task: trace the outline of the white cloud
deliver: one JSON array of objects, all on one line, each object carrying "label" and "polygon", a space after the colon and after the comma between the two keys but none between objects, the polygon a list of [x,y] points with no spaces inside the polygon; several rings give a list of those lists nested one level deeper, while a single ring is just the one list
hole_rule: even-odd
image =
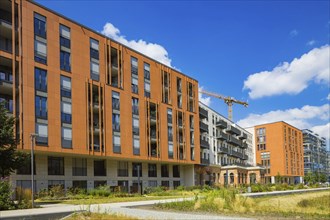
[{"label": "white cloud", "polygon": [[299,32],[295,29],[294,29],[292,30],[291,30],[289,34],[291,36],[289,37],[294,37],[298,35]]},{"label": "white cloud", "polygon": [[241,127],[251,127],[256,125],[274,122],[280,121],[284,121],[300,129],[303,129],[312,127],[310,120],[316,119],[328,122],[330,115],[330,104],[326,104],[321,106],[311,106],[307,105],[300,108],[296,108],[284,110],[278,110],[272,111],[262,114],[252,114],[248,115],[248,117],[237,122]]},{"label": "white cloud", "polygon": [[330,93],[329,93],[326,99],[329,100],[330,100]]},{"label": "white cloud", "polygon": [[322,125],[318,125],[311,128],[310,130],[311,130],[315,133],[319,135],[321,136],[319,137],[323,137],[327,139],[328,141],[327,145],[328,143],[329,145],[330,133],[330,123],[329,123]]},{"label": "white cloud", "polygon": [[311,46],[312,46],[317,42],[315,40],[311,40],[307,42],[306,45]]},{"label": "white cloud", "polygon": [[[210,106],[211,102],[211,98],[209,97],[205,97],[201,94],[203,93],[199,93],[199,101],[206,105],[206,106]],[[203,89],[203,87],[199,87],[198,89],[199,91]]]},{"label": "white cloud", "polygon": [[158,44],[154,43],[150,43],[145,41],[141,39],[137,40],[127,40],[125,36],[121,35],[120,30],[112,24],[108,22],[108,23],[105,24],[101,33],[119,42],[152,58],[168,66],[171,66],[171,60],[168,55],[168,53],[164,47]]},{"label": "white cloud", "polygon": [[271,71],[264,71],[252,74],[245,80],[243,89],[247,89],[250,90],[249,94],[250,98],[255,99],[269,96],[285,94],[297,94],[306,89],[311,82],[320,84],[323,83],[328,84],[330,80],[329,71],[330,62],[329,53],[329,45],[326,45],[319,48],[315,48],[303,55],[299,58],[295,58],[291,63],[285,62],[277,66]]}]

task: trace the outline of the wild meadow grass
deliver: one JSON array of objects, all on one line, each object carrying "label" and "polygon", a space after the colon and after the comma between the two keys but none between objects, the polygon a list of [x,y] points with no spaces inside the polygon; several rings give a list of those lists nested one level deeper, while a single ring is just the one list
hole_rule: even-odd
[{"label": "wild meadow grass", "polygon": [[111,213],[96,213],[86,212],[83,212],[79,213],[75,213],[69,217],[64,219],[69,220],[110,220],[108,219],[115,220],[137,220],[138,218],[131,217],[123,215]]},{"label": "wild meadow grass", "polygon": [[330,219],[330,190],[318,192],[312,192],[300,194],[293,194],[282,196],[270,196],[258,198],[250,198],[240,195],[236,189],[232,189],[218,189],[207,192],[202,195],[197,195],[194,200],[189,201],[160,204],[156,204],[156,208],[184,211],[206,212],[233,215],[238,215],[258,217],[265,217],[286,218],[284,217],[293,218],[322,219]]}]

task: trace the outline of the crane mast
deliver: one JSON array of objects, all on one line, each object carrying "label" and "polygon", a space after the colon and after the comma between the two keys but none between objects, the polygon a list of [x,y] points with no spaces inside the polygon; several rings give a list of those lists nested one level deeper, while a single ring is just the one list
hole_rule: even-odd
[{"label": "crane mast", "polygon": [[224,101],[228,106],[228,119],[232,121],[233,121],[233,112],[232,107],[234,102],[235,103],[243,105],[244,107],[248,107],[248,103],[243,101],[236,100],[235,98],[228,96],[227,97],[216,93],[211,92],[204,90],[200,90],[199,92],[203,94],[224,100]]}]

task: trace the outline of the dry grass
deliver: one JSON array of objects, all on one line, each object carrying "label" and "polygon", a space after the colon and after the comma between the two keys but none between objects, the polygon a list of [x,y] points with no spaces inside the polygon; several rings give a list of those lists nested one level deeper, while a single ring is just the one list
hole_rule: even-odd
[{"label": "dry grass", "polygon": [[76,213],[67,218],[64,219],[67,220],[110,220],[108,219],[115,220],[136,220],[139,218],[130,217],[123,215],[116,214],[110,213],[109,214],[105,213],[96,213],[84,212],[82,213]]}]

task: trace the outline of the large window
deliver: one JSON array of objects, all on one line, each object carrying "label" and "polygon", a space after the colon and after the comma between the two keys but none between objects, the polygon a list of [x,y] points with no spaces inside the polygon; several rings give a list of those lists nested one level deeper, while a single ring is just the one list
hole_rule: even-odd
[{"label": "large window", "polygon": [[87,176],[87,159],[83,158],[73,158],[72,163],[73,163],[72,166],[72,175],[75,176]]},{"label": "large window", "polygon": [[132,85],[132,92],[138,94],[138,59],[134,57],[131,57],[131,69]]},{"label": "large window", "polygon": [[113,152],[116,153],[121,153],[121,145],[120,136],[118,135],[114,135],[113,138]]},{"label": "large window", "polygon": [[46,21],[46,17],[43,16],[37,13],[34,13],[34,47],[35,61],[38,62],[45,64],[47,63],[47,46]]},{"label": "large window", "polygon": [[134,137],[133,140],[133,154],[135,155],[139,155],[140,153],[140,139],[138,137]]},{"label": "large window", "polygon": [[47,145],[48,143],[48,125],[46,124],[40,123],[36,123],[36,128],[35,128],[37,136],[36,139],[36,144],[39,145]]},{"label": "large window", "polygon": [[70,45],[71,47],[70,38],[70,28],[67,27],[63,25],[60,25],[60,66],[61,70],[64,70],[70,72],[71,70],[71,54]]},{"label": "large window", "polygon": [[94,176],[106,176],[106,165],[105,160],[94,160]]},{"label": "large window", "polygon": [[157,165],[155,164],[148,164],[148,177],[157,177]]},{"label": "large window", "polygon": [[166,164],[162,164],[161,167],[161,177],[169,177],[169,172],[168,165]]},{"label": "large window", "polygon": [[180,176],[180,166],[178,165],[173,165],[173,177],[175,177],[179,178]]},{"label": "large window", "polygon": [[64,175],[64,158],[62,157],[55,157],[49,156],[48,159],[48,175]]},{"label": "large window", "polygon": [[97,40],[90,38],[90,63],[91,75],[91,79],[98,81],[99,81],[99,43]]},{"label": "large window", "polygon": [[47,109],[47,98],[45,97],[40,96],[36,95],[35,98],[35,114],[37,118],[40,118],[47,119],[48,112]]},{"label": "large window", "polygon": [[35,89],[39,91],[47,92],[47,74],[46,70],[41,69],[37,68],[35,68]]},{"label": "large window", "polygon": [[150,98],[151,93],[150,88],[150,64],[146,63],[144,63],[144,91],[145,97],[146,97]]},{"label": "large window", "polygon": [[124,161],[118,161],[117,174],[118,177],[128,177],[128,162]]},{"label": "large window", "polygon": [[142,163],[132,163],[132,176],[134,177],[138,177],[138,169],[139,171],[139,176],[142,177]]},{"label": "large window", "polygon": [[72,128],[62,127],[62,147],[65,148],[72,148]]}]

